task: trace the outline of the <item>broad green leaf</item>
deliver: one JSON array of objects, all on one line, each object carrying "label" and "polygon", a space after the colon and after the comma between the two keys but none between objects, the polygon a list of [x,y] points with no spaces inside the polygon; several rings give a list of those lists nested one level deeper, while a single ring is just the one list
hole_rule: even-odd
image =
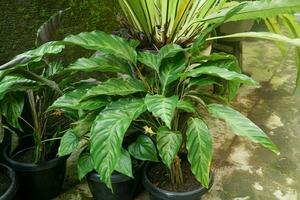
[{"label": "broad green leaf", "polygon": [[77,168],[79,180],[81,180],[90,172],[94,169],[94,165],[93,160],[89,152],[82,152],[79,157],[78,161],[77,162]]},{"label": "broad green leaf", "polygon": [[100,56],[88,58],[81,58],[77,60],[77,61],[66,68],[67,70],[74,71],[93,72],[97,71],[102,72],[112,72],[129,74],[130,72],[130,68],[127,63],[123,62],[119,59],[115,57],[106,55],[102,55]]},{"label": "broad green leaf", "polygon": [[84,101],[80,101],[77,106],[78,106],[77,110],[78,109],[84,110],[91,111],[105,107],[110,102],[108,98],[104,97],[98,98],[100,97],[95,97],[97,98],[92,98]]},{"label": "broad green leaf", "polygon": [[300,39],[298,38],[295,39],[291,38],[281,35],[273,33],[267,32],[247,32],[243,33],[239,33],[223,36],[221,36],[209,38],[206,40],[213,40],[227,38],[253,38],[269,40],[271,41],[278,42],[286,43],[297,47],[300,47]]},{"label": "broad green leaf", "polygon": [[162,162],[167,166],[170,168],[173,161],[179,150],[182,143],[182,136],[180,132],[174,132],[170,130],[166,127],[162,127],[158,130],[157,135],[157,146],[159,153],[160,157],[162,158]]},{"label": "broad green leaf", "polygon": [[129,153],[135,158],[140,160],[147,161],[151,161],[156,162],[158,161],[156,148],[153,142],[149,137],[142,135],[140,135],[136,141],[137,142],[132,143],[128,148]]},{"label": "broad green leaf", "polygon": [[208,75],[222,78],[226,80],[235,81],[246,84],[258,86],[258,83],[251,78],[247,76],[233,71],[227,70],[228,69],[212,66],[207,66],[205,67],[200,67],[194,68],[185,73],[186,76],[191,77],[198,77],[202,75]]},{"label": "broad green leaf", "polygon": [[222,86],[222,85],[214,80],[207,78],[191,78],[188,84],[188,88],[195,86],[202,87],[214,85]]},{"label": "broad green leaf", "polygon": [[175,81],[179,79],[181,74],[185,68],[185,56],[182,54],[178,54],[178,55],[172,58],[164,59],[164,60],[161,65],[160,72],[160,81],[162,85],[162,94],[164,94],[167,90],[169,85]]},{"label": "broad green leaf", "polygon": [[159,56],[156,54],[150,52],[146,52],[146,51],[144,52],[140,52],[138,57],[138,61],[142,63],[159,73],[160,61]]},{"label": "broad green leaf", "polygon": [[96,111],[94,112],[88,113],[84,118],[79,120],[73,124],[74,126],[73,130],[72,128],[74,134],[76,134],[76,136],[80,138],[89,132],[90,132],[91,127],[98,114],[98,112]]},{"label": "broad green leaf", "polygon": [[22,93],[10,93],[5,95],[4,100],[3,98],[0,102],[0,114],[2,114],[6,119],[9,124],[15,128],[22,130],[22,129],[18,121],[18,120],[22,113],[24,105],[24,94]]},{"label": "broad green leaf", "polygon": [[145,91],[144,85],[141,81],[134,79],[128,79],[113,78],[101,83],[97,86],[91,88],[82,98],[83,99],[87,99],[98,96],[103,95],[115,96],[116,95],[126,96],[127,95]]},{"label": "broad green leaf", "polygon": [[[251,19],[265,18],[270,17],[277,16],[281,14],[293,13],[300,10],[300,2],[297,0],[263,0],[259,1],[248,1],[245,7],[236,14],[231,17],[232,18],[227,19],[227,21],[235,21]],[[204,18],[203,21],[209,23],[214,23],[225,15],[228,9],[223,9],[222,11],[217,13],[213,13]]]},{"label": "broad green leaf", "polygon": [[48,42],[35,49],[28,51],[17,56],[7,63],[3,64],[5,65],[0,66],[0,70],[4,70],[15,67],[20,67],[28,65],[29,63],[38,62],[41,60],[42,60],[43,56],[49,54],[57,54],[61,52],[64,48],[65,46],[60,44],[57,42]]},{"label": "broad green leaf", "polygon": [[180,52],[186,51],[179,45],[175,44],[166,44],[168,45],[163,46],[160,50],[158,54],[160,61],[162,61],[164,59],[171,58],[178,54]]},{"label": "broad green leaf", "polygon": [[177,106],[178,98],[177,96],[167,97],[165,97],[161,95],[153,95],[153,96],[148,94],[145,98],[145,104],[147,107],[148,111],[152,112],[152,114],[156,117],[160,118],[165,123],[167,127],[171,129],[171,124],[176,107]]},{"label": "broad green leaf", "polygon": [[76,149],[78,148],[79,143],[80,139],[79,138],[76,134],[72,129],[70,129],[64,134],[61,140],[60,145],[58,150],[58,154],[59,156],[63,156],[67,155],[71,153]]},{"label": "broad green leaf", "polygon": [[61,109],[65,108],[69,109],[76,110],[78,109],[78,105],[82,96],[86,94],[87,90],[88,89],[77,89],[66,93],[62,96],[57,99],[48,109],[48,111],[56,109]]},{"label": "broad green leaf", "polygon": [[279,154],[279,150],[278,149],[264,132],[258,127],[250,120],[237,111],[227,106],[222,105],[218,104],[212,104],[208,105],[208,107],[209,112],[215,117],[224,120],[229,127],[230,127],[235,134],[249,138],[251,140],[256,143],[260,143],[260,144],[274,152],[274,153]]},{"label": "broad green leaf", "polygon": [[12,92],[25,91],[29,89],[33,89],[36,88],[37,84],[35,81],[32,81],[24,78],[11,76],[6,76],[0,83],[0,100],[2,100],[7,93]]},{"label": "broad green leaf", "polygon": [[188,102],[190,101],[184,100],[180,100],[179,102],[178,100],[177,107],[178,109],[183,110],[187,112],[192,113],[196,112],[196,110],[192,103]]},{"label": "broad green leaf", "polygon": [[117,57],[120,57],[126,60],[130,61],[135,64],[137,60],[137,54],[135,50],[129,43],[129,42],[117,36],[107,34],[103,32],[98,31],[95,31],[91,32],[87,32],[81,33],[77,35],[72,35],[64,39],[65,42],[80,46],[87,49],[100,51],[109,54],[113,55]]},{"label": "broad green leaf", "polygon": [[159,69],[163,60],[165,59],[174,57],[177,53],[185,51],[184,50],[181,46],[174,44],[168,44],[161,48],[157,55],[148,51],[142,52],[139,55],[138,60],[142,63],[156,71],[158,73],[159,73]]},{"label": "broad green leaf", "polygon": [[134,178],[132,172],[132,164],[130,154],[124,149],[122,149],[121,155],[119,160],[115,168],[115,170],[129,177]]},{"label": "broad green leaf", "polygon": [[95,121],[91,129],[91,154],[95,164],[95,169],[99,174],[102,181],[110,188],[112,187],[110,178],[113,171],[114,170],[121,155],[122,144],[123,138],[126,132],[133,120],[137,118],[141,113],[145,112],[146,108],[142,99],[122,99],[108,105],[98,116]]},{"label": "broad green leaf", "polygon": [[212,157],[212,139],[209,131],[207,126],[201,119],[197,118],[190,118],[188,122],[188,127],[186,132],[187,138],[186,145],[188,152],[188,159],[191,166],[192,171],[196,178],[204,187],[209,188],[209,180],[210,169]]},{"label": "broad green leaf", "polygon": [[104,97],[98,98],[92,98],[85,101],[80,101],[82,97],[86,94],[88,90],[86,89],[76,89],[74,90],[66,93],[62,96],[57,99],[48,109],[48,111],[50,111],[56,109],[60,109],[85,110],[93,110],[101,108],[105,106],[109,103],[108,99]]}]

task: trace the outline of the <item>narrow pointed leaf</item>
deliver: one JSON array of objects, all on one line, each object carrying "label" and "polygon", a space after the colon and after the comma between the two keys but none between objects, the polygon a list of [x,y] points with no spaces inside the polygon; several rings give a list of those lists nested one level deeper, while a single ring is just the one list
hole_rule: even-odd
[{"label": "narrow pointed leaf", "polygon": [[210,133],[207,126],[201,119],[197,118],[190,118],[188,122],[188,126],[186,134],[187,136],[187,140],[186,144],[188,152],[188,159],[191,165],[192,171],[196,178],[204,187],[209,188],[209,179],[210,169],[212,157],[212,141]]},{"label": "narrow pointed leaf", "polygon": [[179,150],[182,143],[182,136],[180,132],[174,132],[170,130],[166,127],[163,127],[159,129],[157,133],[157,146],[159,153],[160,157],[162,158],[162,162],[167,166],[170,168],[173,161]]},{"label": "narrow pointed leaf", "polygon": [[153,96],[148,94],[145,98],[145,103],[147,107],[148,111],[152,112],[154,116],[159,118],[162,119],[167,126],[167,127],[171,129],[171,124],[176,107],[177,106],[178,98],[177,96],[167,97],[165,97],[161,95],[155,95]]},{"label": "narrow pointed leaf", "polygon": [[141,160],[146,161],[150,161],[157,162],[158,160],[157,155],[156,148],[153,142],[149,137],[142,135],[141,136],[140,135],[136,141],[137,142],[132,143],[128,148],[129,153],[135,158]]},{"label": "narrow pointed leaf", "polygon": [[278,42],[286,43],[297,47],[300,47],[300,39],[298,38],[295,39],[287,37],[286,36],[268,32],[247,32],[243,33],[238,33],[224,36],[220,36],[216,37],[208,38],[208,40],[213,40],[225,38],[253,38],[269,40],[271,41]]},{"label": "narrow pointed leaf", "polygon": [[[260,1],[248,1],[245,7],[236,14],[227,20],[228,21],[235,21],[251,19],[264,18],[276,16],[283,14],[293,13],[300,10],[300,2],[297,0],[262,0]],[[214,23],[225,15],[228,9],[224,9],[220,12],[216,13],[212,13],[212,14],[207,16],[203,21],[207,22],[208,23]]]},{"label": "narrow pointed leaf", "polygon": [[210,104],[208,107],[209,112],[215,117],[224,120],[226,123],[232,130],[235,134],[249,138],[252,141],[260,144],[274,152],[274,153],[279,154],[279,150],[278,149],[275,145],[263,131],[250,120],[237,111],[227,106],[222,105],[218,104]]}]

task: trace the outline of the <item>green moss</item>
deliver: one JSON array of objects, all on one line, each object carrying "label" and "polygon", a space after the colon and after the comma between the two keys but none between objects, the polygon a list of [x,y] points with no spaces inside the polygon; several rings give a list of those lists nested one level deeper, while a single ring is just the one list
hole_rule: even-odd
[{"label": "green moss", "polygon": [[17,54],[32,48],[34,48],[34,44],[37,30],[48,18],[60,10],[70,7],[72,8],[72,12],[64,18],[63,26],[64,28],[63,33],[65,35],[73,33],[78,33],[84,31],[101,30],[110,32],[118,27],[118,23],[115,16],[119,9],[115,0],[59,0],[61,1],[53,0],[42,0],[38,1],[32,0],[23,1],[13,0],[8,1],[0,1],[0,7],[1,11],[0,20],[0,65],[8,61]]}]

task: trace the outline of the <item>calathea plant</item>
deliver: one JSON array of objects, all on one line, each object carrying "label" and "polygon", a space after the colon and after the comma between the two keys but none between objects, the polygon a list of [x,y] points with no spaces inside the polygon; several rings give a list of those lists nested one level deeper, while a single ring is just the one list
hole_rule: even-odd
[{"label": "calathea plant", "polygon": [[[65,87],[67,83],[61,73],[63,68],[61,62],[51,62],[47,59],[43,59],[43,56],[60,53],[63,49],[65,45],[60,45],[53,42],[49,42],[33,50],[28,51],[17,56],[14,59],[0,67],[0,98],[1,104],[0,112],[2,120],[0,125],[12,133],[12,150],[18,145],[18,136],[15,131],[18,130],[23,131],[19,122],[21,121],[31,128],[35,144],[34,162],[37,162],[45,156],[43,141],[49,137],[46,133],[59,133],[59,127],[64,123],[60,121],[53,123],[53,113],[46,112],[48,107],[53,103],[55,99],[62,95],[63,93],[61,88]],[[21,114],[25,108],[24,105],[26,101],[30,110],[26,110],[28,118],[24,118]],[[4,132],[1,128],[1,139],[3,136]]]},{"label": "calathea plant", "polygon": [[[63,137],[60,146],[60,155],[68,154],[84,144],[88,150],[81,154],[78,164],[80,178],[93,169],[98,172],[102,181],[111,189],[111,182],[110,177],[114,169],[132,177],[130,155],[137,159],[155,161],[161,160],[170,170],[171,176],[175,183],[181,183],[182,179],[177,155],[181,152],[185,152],[191,165],[191,169],[197,180],[201,182],[203,186],[208,187],[210,167],[212,156],[212,142],[210,132],[206,121],[207,117],[214,117],[224,120],[235,134],[247,137],[254,142],[261,144],[275,153],[279,153],[276,147],[262,130],[240,113],[229,106],[228,102],[235,97],[241,84],[258,86],[258,83],[249,77],[241,73],[236,60],[233,56],[220,53],[207,56],[203,55],[199,51],[207,36],[202,36],[188,49],[175,44],[164,45],[159,51],[151,51],[135,50],[138,45],[138,41],[127,41],[119,37],[106,34],[102,32],[94,31],[69,36],[60,43],[71,45],[77,45],[90,50],[101,51],[101,55],[96,55],[89,58],[80,58],[64,70],[70,72],[82,71],[87,72],[96,71],[110,74],[105,81],[95,81],[88,87],[76,89],[67,93],[55,102],[49,109],[72,109],[79,113],[81,118]],[[128,146],[128,150],[122,149],[122,143],[127,130],[130,126],[140,130],[141,134],[135,142]],[[282,36],[278,39],[287,40],[299,46],[296,40],[290,39]]]}]

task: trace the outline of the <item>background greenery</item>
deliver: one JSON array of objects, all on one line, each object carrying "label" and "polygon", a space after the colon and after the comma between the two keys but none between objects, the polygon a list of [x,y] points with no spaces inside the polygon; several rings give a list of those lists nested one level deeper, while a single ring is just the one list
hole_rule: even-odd
[{"label": "background greenery", "polygon": [[64,30],[63,28],[64,35],[71,33],[75,34],[84,31],[102,30],[109,32],[113,31],[118,25],[116,17],[119,9],[115,0],[37,0],[28,0],[24,1],[18,0],[0,0],[0,8],[1,12],[0,19],[0,65],[8,61],[17,54],[27,50],[33,48],[35,43],[36,30],[51,16],[60,10],[62,10],[71,7],[72,11],[64,19],[63,24]]}]

